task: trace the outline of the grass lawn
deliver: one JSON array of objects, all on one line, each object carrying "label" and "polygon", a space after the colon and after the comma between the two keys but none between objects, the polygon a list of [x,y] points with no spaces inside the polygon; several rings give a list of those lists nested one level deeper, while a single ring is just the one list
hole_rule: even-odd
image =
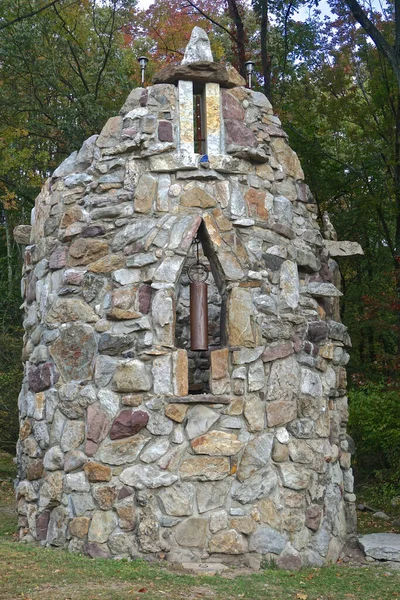
[{"label": "grass lawn", "polygon": [[229,600],[238,598],[256,600],[400,600],[400,571],[385,566],[351,567],[336,565],[328,568],[303,570],[297,574],[269,568],[254,574],[235,576],[233,569],[225,576],[209,576],[195,577],[175,571],[169,564],[151,565],[143,561],[93,560],[56,549],[51,550],[32,545],[21,544],[15,541],[16,518],[12,510],[13,497],[12,482],[14,467],[8,456],[0,453],[0,600],[98,600],[102,599],[113,600],[131,599],[136,600],[197,600],[201,599]]}]

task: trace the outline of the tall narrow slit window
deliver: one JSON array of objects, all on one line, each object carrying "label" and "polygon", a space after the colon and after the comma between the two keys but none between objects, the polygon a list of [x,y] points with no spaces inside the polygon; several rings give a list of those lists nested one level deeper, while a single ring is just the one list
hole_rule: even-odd
[{"label": "tall narrow slit window", "polygon": [[194,86],[193,105],[194,138],[194,152],[202,155],[207,153],[206,134],[205,98],[204,87]]}]

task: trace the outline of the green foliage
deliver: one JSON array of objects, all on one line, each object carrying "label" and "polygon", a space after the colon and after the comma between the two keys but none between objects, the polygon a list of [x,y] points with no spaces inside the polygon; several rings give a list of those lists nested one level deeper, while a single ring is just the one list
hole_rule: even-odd
[{"label": "green foliage", "polygon": [[364,480],[373,481],[379,488],[381,495],[389,499],[400,492],[400,466],[399,462],[400,450],[400,393],[396,390],[388,390],[384,384],[376,384],[370,383],[350,391],[349,397],[350,415],[348,429],[356,444],[356,455],[354,465],[357,471],[360,482]]},{"label": "green foliage", "polygon": [[14,452],[16,440],[18,436],[19,425],[18,414],[18,397],[21,386],[23,374],[21,364],[22,334],[22,328],[17,328],[6,333],[0,333],[0,443],[0,448],[9,452]]}]

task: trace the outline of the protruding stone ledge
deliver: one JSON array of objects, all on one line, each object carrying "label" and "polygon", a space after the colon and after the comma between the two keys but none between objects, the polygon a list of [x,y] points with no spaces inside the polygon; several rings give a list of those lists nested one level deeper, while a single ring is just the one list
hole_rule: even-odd
[{"label": "protruding stone ledge", "polygon": [[182,397],[167,397],[166,399],[169,403],[174,404],[223,404],[227,405],[231,403],[231,401],[235,399],[228,396],[218,396],[210,394],[194,394],[186,396]]},{"label": "protruding stone ledge", "polygon": [[152,81],[153,84],[177,84],[179,80],[186,81],[191,81],[201,83],[218,83],[224,88],[233,88],[239,86],[245,86],[246,82],[234,67],[227,65],[205,61],[201,61],[184,65],[168,65],[155,74]]},{"label": "protruding stone ledge", "polygon": [[30,243],[30,239],[32,227],[29,225],[19,225],[14,228],[13,232],[13,236],[16,243],[24,245],[29,245]]},{"label": "protruding stone ledge", "polygon": [[343,257],[359,255],[364,255],[363,249],[359,243],[350,241],[338,241],[324,240],[323,244],[325,248],[329,253],[331,257]]}]

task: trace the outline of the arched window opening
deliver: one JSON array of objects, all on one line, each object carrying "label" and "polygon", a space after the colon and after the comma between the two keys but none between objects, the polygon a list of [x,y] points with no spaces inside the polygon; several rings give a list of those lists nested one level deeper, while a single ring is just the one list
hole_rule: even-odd
[{"label": "arched window opening", "polygon": [[[226,288],[219,262],[215,253],[203,222],[202,222],[197,233],[198,245],[194,243],[186,260],[178,283],[177,296],[176,323],[176,347],[186,349],[188,353],[188,364],[189,394],[201,394],[210,392],[209,383],[210,357],[211,351],[223,347],[226,342],[225,326],[226,320]],[[207,279],[208,295],[208,350],[192,350],[190,335],[190,282],[188,274],[189,267],[197,262],[197,245],[198,247],[198,257],[201,264],[207,269],[208,275]]]}]

